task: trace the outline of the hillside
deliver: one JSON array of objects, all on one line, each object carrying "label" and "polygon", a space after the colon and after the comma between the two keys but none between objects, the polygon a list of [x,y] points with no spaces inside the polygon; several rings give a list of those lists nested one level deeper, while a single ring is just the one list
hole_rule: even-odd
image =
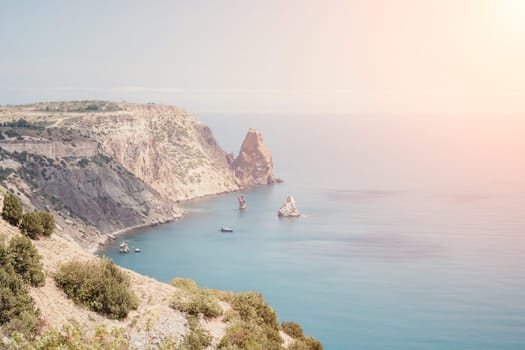
[{"label": "hillside", "polygon": [[[43,331],[52,329],[60,330],[69,325],[77,325],[85,338],[94,337],[96,328],[103,325],[114,334],[121,334],[126,343],[126,348],[135,349],[156,348],[174,343],[174,347],[167,346],[166,349],[175,348],[189,333],[188,314],[173,308],[172,302],[175,294],[182,291],[171,285],[162,283],[150,278],[122,268],[129,279],[131,288],[138,299],[139,307],[122,320],[109,319],[74,303],[56,284],[53,278],[62,264],[72,261],[93,261],[99,258],[81,249],[77,243],[68,241],[55,234],[50,237],[32,241],[42,259],[45,276],[45,285],[40,287],[30,287],[30,294],[41,314]],[[231,293],[212,291],[211,297],[219,304],[223,314],[217,317],[198,317],[199,326],[211,335],[211,344],[207,349],[215,349],[230,327],[235,327],[237,321],[231,316],[232,306],[224,297],[231,297]],[[7,243],[10,239],[23,235],[18,229],[0,218],[0,243]],[[282,345],[286,348],[293,342],[292,338],[281,330]],[[0,208],[3,204],[5,189],[0,188]],[[0,323],[0,348],[2,328]]]},{"label": "hillside", "polygon": [[176,107],[152,104],[117,103],[101,101],[39,103],[30,105],[0,107],[0,182],[11,192],[19,196],[27,207],[51,211],[57,216],[58,231],[61,236],[92,249],[110,233],[139,226],[161,223],[178,218],[182,213],[176,202],[202,196],[238,190],[253,186],[275,182],[271,158],[257,130],[250,130],[241,150],[238,158],[224,152],[217,143],[211,130],[190,114]]}]

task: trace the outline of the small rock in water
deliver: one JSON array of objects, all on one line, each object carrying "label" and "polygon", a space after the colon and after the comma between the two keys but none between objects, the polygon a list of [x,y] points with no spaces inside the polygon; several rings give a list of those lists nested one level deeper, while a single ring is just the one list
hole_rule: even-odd
[{"label": "small rock in water", "polygon": [[288,196],[285,203],[282,205],[278,212],[278,216],[281,217],[297,217],[301,216],[301,215],[296,206],[293,196]]},{"label": "small rock in water", "polygon": [[245,198],[242,194],[238,196],[239,208],[241,210],[245,210],[246,208],[246,202]]}]

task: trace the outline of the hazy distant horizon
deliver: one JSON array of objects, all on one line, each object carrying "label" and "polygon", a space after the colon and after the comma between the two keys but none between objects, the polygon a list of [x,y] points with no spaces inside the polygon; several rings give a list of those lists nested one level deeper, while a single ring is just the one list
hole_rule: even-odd
[{"label": "hazy distant horizon", "polygon": [[382,112],[342,110],[338,111],[322,109],[318,110],[282,110],[278,109],[272,110],[249,109],[239,110],[234,109],[230,110],[188,108],[181,100],[168,98],[124,98],[120,97],[116,98],[98,94],[94,96],[77,95],[68,97],[61,95],[46,98],[42,97],[38,98],[24,97],[15,98],[7,100],[0,100],[0,107],[3,106],[29,105],[41,103],[71,102],[80,101],[105,101],[118,103],[147,104],[149,103],[161,105],[174,106],[186,110],[187,112],[196,116],[203,114],[214,115],[212,114],[237,116],[242,115],[250,116],[279,115],[285,115],[289,117],[295,117],[315,115],[321,116],[342,117],[354,116],[375,118],[376,117],[399,118],[403,117],[414,118],[458,118],[509,118],[521,122],[524,118],[525,113],[521,112],[510,112],[506,110],[485,112],[478,111],[470,112],[437,112],[429,110],[424,110],[416,112],[392,112],[386,111]]},{"label": "hazy distant horizon", "polygon": [[230,0],[218,2],[160,1],[145,3],[138,1],[1,1],[0,6],[0,104],[15,104],[53,100],[103,99],[174,104],[193,112],[207,111],[233,113],[244,111],[298,113],[313,111],[318,112],[398,114],[434,113],[443,115],[466,114],[525,113],[525,23],[525,2],[518,0],[448,0],[420,1],[416,0],[278,1],[251,2]]},{"label": "hazy distant horizon", "polygon": [[0,105],[69,100],[104,100],[169,104],[185,109],[209,125],[228,151],[236,151],[247,127],[260,127],[277,159],[280,145],[273,145],[273,135],[285,132],[278,127],[286,122],[289,130],[298,130],[306,140],[319,144],[310,151],[322,150],[332,157],[324,166],[331,171],[348,170],[349,177],[362,179],[363,183],[453,184],[475,188],[525,190],[525,168],[523,164],[525,115],[525,0],[399,0],[263,1],[157,1],[146,4],[139,1],[55,1],[4,1],[0,3]]}]

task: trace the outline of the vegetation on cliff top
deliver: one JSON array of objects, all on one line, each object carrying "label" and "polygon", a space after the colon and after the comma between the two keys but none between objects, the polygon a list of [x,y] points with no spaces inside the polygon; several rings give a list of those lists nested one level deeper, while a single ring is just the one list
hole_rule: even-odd
[{"label": "vegetation on cliff top", "polygon": [[225,350],[239,350],[243,349],[256,350],[283,350],[282,339],[279,333],[279,326],[275,312],[264,300],[261,294],[254,292],[246,292],[244,293],[235,293],[228,298],[231,304],[233,309],[227,317],[232,325],[227,329],[227,333],[220,342],[218,349]]},{"label": "vegetation on cliff top", "polygon": [[103,324],[97,327],[94,338],[85,333],[75,322],[64,326],[61,330],[52,329],[46,332],[37,339],[28,339],[16,334],[0,343],[1,349],[16,350],[26,349],[43,350],[52,349],[75,350],[105,350],[128,349],[129,345],[125,334],[122,329],[114,329],[108,330]]},{"label": "vegetation on cliff top", "polygon": [[[322,346],[316,339],[304,336],[302,328],[295,322],[284,322],[280,328],[276,313],[264,300],[261,294],[256,292],[246,292],[240,293],[226,292],[205,288],[199,288],[193,279],[177,278],[170,283],[179,289],[175,294],[171,304],[172,307],[194,316],[214,317],[223,314],[219,300],[229,303],[233,307],[224,314],[224,320],[229,325],[225,335],[218,345],[218,349],[223,350],[284,350],[283,341],[279,331],[282,330],[294,340],[289,349],[300,350],[323,350]],[[187,348],[190,349],[201,349],[199,346]]]},{"label": "vegetation on cliff top", "polygon": [[21,277],[23,281],[35,287],[39,287],[45,285],[45,277],[42,269],[43,267],[40,256],[32,243],[27,237],[21,236],[17,236],[12,238],[9,244],[8,251],[9,260],[10,264],[16,273]]},{"label": "vegetation on cliff top", "polygon": [[181,311],[197,317],[200,314],[210,318],[222,315],[223,312],[221,307],[217,301],[214,291],[204,288],[199,288],[193,279],[177,278],[170,283],[174,286],[178,288],[178,290],[174,295],[172,300],[170,306]]},{"label": "vegetation on cliff top", "polygon": [[308,337],[304,335],[302,327],[298,324],[294,322],[283,322],[281,325],[282,330],[287,334],[294,339],[294,341],[289,348],[289,350],[322,350],[323,348],[320,342],[311,337]]},{"label": "vegetation on cliff top", "polygon": [[50,212],[42,211],[28,212],[24,213],[20,199],[14,195],[8,194],[4,197],[4,201],[2,213],[2,217],[13,226],[19,226],[22,233],[33,239],[37,239],[41,236],[50,236],[53,232],[56,226],[54,217]]},{"label": "vegetation on cliff top", "polygon": [[121,319],[127,317],[129,311],[138,308],[138,299],[130,288],[129,280],[125,273],[109,259],[100,259],[100,260],[84,262],[74,261],[61,265],[55,277],[55,282],[75,303],[85,306],[94,311],[113,319]]},{"label": "vegetation on cliff top", "polygon": [[23,214],[23,208],[19,198],[14,195],[10,194],[5,194],[4,200],[2,214],[3,219],[9,223],[14,226],[18,226],[22,218]]},{"label": "vegetation on cliff top", "polygon": [[19,236],[11,239],[8,248],[0,241],[0,329],[2,334],[9,335],[17,333],[21,334],[28,338],[34,337],[38,332],[41,326],[40,313],[36,308],[33,300],[29,294],[26,283],[36,286],[42,286],[44,283],[44,275],[42,271],[42,265],[40,261],[40,257],[32,243],[27,237]]}]

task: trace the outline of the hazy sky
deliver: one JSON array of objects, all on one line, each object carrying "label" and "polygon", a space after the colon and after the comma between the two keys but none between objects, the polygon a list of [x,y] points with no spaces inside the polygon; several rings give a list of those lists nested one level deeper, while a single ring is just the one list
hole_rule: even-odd
[{"label": "hazy sky", "polygon": [[0,105],[47,100],[101,98],[143,102],[147,101],[176,104],[192,111],[238,112],[247,111],[385,113],[488,114],[499,115],[525,112],[525,0],[450,0],[272,1],[44,1],[0,0]]}]

